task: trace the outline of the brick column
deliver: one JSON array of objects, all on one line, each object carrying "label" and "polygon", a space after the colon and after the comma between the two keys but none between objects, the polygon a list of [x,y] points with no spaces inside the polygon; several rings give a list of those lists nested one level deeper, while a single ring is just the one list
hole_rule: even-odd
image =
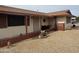
[{"label": "brick column", "polygon": [[61,31],[64,31],[65,29],[65,23],[63,22],[59,23],[57,23],[57,29]]}]

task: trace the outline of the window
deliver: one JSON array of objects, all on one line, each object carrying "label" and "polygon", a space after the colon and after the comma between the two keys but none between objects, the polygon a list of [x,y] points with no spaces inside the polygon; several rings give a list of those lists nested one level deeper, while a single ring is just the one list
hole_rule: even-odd
[{"label": "window", "polygon": [[24,24],[24,16],[11,15],[8,15],[8,26],[23,26]]},{"label": "window", "polygon": [[27,26],[30,26],[30,16],[27,16]]}]

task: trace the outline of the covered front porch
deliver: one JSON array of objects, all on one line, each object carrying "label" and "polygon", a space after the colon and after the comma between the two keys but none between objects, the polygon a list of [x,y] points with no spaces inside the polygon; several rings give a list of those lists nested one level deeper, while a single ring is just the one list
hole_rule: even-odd
[{"label": "covered front porch", "polygon": [[55,17],[43,17],[43,19],[41,19],[41,30],[53,31],[57,29],[56,26],[56,21]]},{"label": "covered front porch", "polygon": [[28,33],[35,32],[40,32],[42,30],[46,30],[50,31],[51,29],[51,31],[56,30],[56,22],[55,17],[51,17],[43,16],[30,16],[29,23],[29,25],[27,27],[27,31]]}]

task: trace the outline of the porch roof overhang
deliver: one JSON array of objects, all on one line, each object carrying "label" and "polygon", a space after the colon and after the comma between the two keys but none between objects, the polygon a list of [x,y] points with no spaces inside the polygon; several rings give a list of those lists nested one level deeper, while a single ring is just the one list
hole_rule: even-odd
[{"label": "porch roof overhang", "polygon": [[44,16],[48,17],[61,16],[67,16],[71,17],[72,15],[70,11],[70,10],[59,11],[55,12],[45,13],[36,11],[26,10],[12,7],[5,6],[1,5],[0,8],[0,13],[7,14],[20,15],[27,16],[25,15],[38,16]]},{"label": "porch roof overhang", "polygon": [[5,6],[1,5],[0,8],[0,13],[6,14],[10,14],[19,15],[29,15],[42,16],[48,16],[44,14],[46,13],[39,12],[28,10],[21,9],[12,7]]}]

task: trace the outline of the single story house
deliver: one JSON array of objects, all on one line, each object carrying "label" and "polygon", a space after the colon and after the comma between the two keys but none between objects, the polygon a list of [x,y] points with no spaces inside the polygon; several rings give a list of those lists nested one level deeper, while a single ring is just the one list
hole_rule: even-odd
[{"label": "single story house", "polygon": [[46,13],[34,11],[21,9],[12,7],[4,6],[0,5],[0,38],[10,37],[17,36],[17,35],[30,33],[39,32],[40,32],[42,28],[43,30],[45,26],[48,26],[48,29],[53,31],[54,30],[61,30],[70,29],[71,28],[70,23],[71,25],[71,19],[72,15],[70,11],[71,10],[66,10],[54,12]]}]

